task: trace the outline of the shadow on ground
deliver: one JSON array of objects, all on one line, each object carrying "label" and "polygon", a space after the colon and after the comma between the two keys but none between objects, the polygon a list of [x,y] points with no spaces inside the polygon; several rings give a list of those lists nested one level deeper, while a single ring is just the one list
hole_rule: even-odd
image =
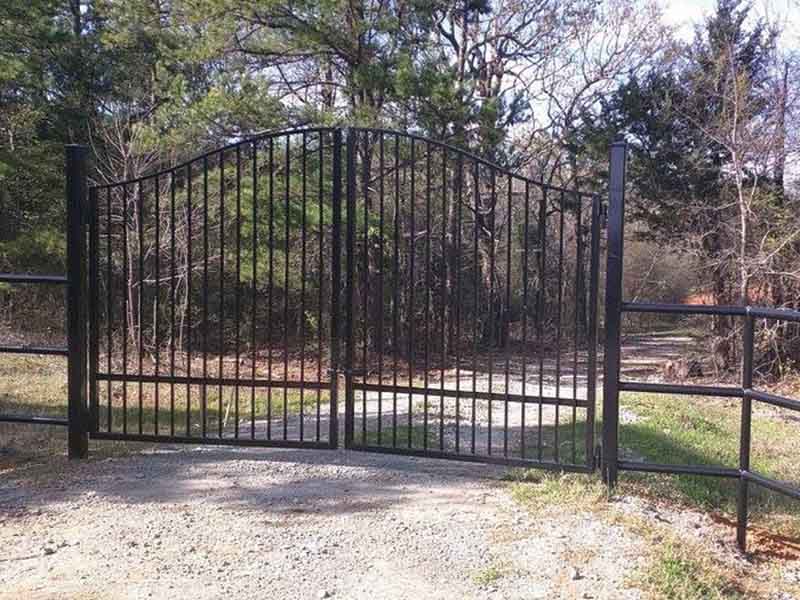
[{"label": "shadow on ground", "polygon": [[0,490],[0,513],[6,518],[20,517],[55,504],[90,502],[102,500],[124,504],[153,503],[172,505],[202,498],[202,502],[216,504],[229,510],[250,510],[280,514],[334,514],[375,510],[400,502],[410,494],[421,494],[433,486],[446,489],[451,482],[467,479],[498,483],[505,471],[503,467],[407,457],[377,455],[345,450],[320,450],[162,447],[123,457],[101,458],[95,448],[94,457],[83,463],[58,457],[17,472],[7,472],[0,477],[5,483]]}]

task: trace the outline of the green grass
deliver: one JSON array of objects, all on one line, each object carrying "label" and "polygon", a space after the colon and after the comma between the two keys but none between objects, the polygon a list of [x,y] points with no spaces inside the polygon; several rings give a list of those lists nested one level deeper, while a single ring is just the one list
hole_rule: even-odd
[{"label": "green grass", "polygon": [[[584,465],[587,459],[585,442],[587,430],[587,421],[581,417],[581,410],[578,411],[575,422],[573,424],[571,408],[567,406],[562,406],[560,412],[557,428],[554,423],[544,423],[541,429],[541,439],[536,419],[536,410],[530,410],[525,430],[525,439],[524,458],[534,460],[539,459],[539,446],[541,442],[541,457],[543,461],[559,462],[567,464]],[[514,452],[521,451],[517,447]]]},{"label": "green grass", "polygon": [[[721,399],[685,397],[644,394],[623,394],[621,405],[627,413],[634,415],[634,421],[620,425],[620,445],[636,459],[656,463],[737,467],[739,450],[740,402]],[[663,499],[670,499],[699,509],[735,513],[737,480],[701,476],[637,474],[624,473],[621,477],[621,491],[632,490]],[[796,483],[800,482],[800,425],[767,408],[764,412],[754,411],[752,422],[752,446],[751,468],[764,476]],[[800,503],[751,485],[750,509],[754,520],[764,519],[788,533],[800,533]]]},{"label": "green grass", "polygon": [[507,472],[506,480],[511,482],[511,494],[516,501],[534,512],[553,510],[560,512],[579,510],[593,510],[605,504],[608,494],[605,485],[594,475],[548,472],[537,469],[512,469]]},{"label": "green grass", "polygon": [[743,594],[732,584],[730,580],[712,567],[691,555],[684,546],[674,542],[668,542],[661,545],[659,552],[650,566],[645,580],[657,597],[666,600],[717,600],[739,598],[744,598]]},{"label": "green grass", "polygon": [[480,586],[489,586],[503,578],[505,575],[505,571],[499,566],[495,564],[492,564],[476,573],[473,577],[473,581]]}]

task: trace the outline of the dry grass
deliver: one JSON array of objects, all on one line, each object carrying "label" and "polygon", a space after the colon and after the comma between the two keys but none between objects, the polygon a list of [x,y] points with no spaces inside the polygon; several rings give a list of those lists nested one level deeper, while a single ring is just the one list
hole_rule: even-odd
[{"label": "dry grass", "polygon": [[511,469],[506,477],[511,483],[511,493],[515,500],[536,514],[547,514],[549,510],[558,513],[581,511],[601,511],[607,506],[608,491],[596,475],[587,475],[549,472],[533,469]]}]

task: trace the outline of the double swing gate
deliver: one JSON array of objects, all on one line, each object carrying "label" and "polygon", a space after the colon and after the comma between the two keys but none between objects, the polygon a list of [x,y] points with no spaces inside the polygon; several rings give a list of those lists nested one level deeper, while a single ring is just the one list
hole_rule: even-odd
[{"label": "double swing gate", "polygon": [[[620,470],[732,478],[738,482],[737,542],[745,548],[750,485],[800,499],[798,488],[757,473],[751,466],[751,420],[754,402],[800,412],[800,402],[753,389],[754,339],[758,320],[800,322],[800,312],[751,307],[648,304],[622,301],[622,274],[626,145],[617,141],[611,148],[604,331],[603,445],[595,448],[598,284],[602,203],[598,196],[544,184],[437,141],[394,131],[360,128],[310,128],[272,133],[226,146],[153,175],[87,188],[86,148],[67,146],[67,275],[0,274],[0,283],[66,285],[68,342],[65,348],[0,345],[0,353],[64,355],[68,360],[68,419],[0,414],[0,421],[67,426],[70,457],[86,457],[89,439],[325,448],[339,447],[339,414],[343,413],[344,446],[349,449],[584,471],[600,466],[605,481],[612,487]],[[742,402],[739,467],[658,464],[619,459],[619,399],[625,391],[740,398]],[[627,312],[715,315],[742,319],[742,380],[739,388],[626,381],[620,377],[622,315]]]},{"label": "double swing gate", "polygon": [[342,391],[345,448],[585,470],[593,469],[597,290],[600,204],[598,197],[547,185],[513,173],[463,151],[429,139],[378,129],[313,128],[268,134],[221,148],[157,174],[89,188],[89,407],[91,437],[102,439],[330,448],[338,446],[340,387]]}]

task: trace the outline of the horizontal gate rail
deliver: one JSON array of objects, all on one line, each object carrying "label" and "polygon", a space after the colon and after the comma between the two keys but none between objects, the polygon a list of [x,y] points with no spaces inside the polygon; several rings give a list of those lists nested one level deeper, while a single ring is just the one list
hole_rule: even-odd
[{"label": "horizontal gate rail", "polygon": [[17,345],[0,345],[0,353],[15,354],[40,355],[67,356],[70,354],[66,347],[51,347],[39,346]]},{"label": "horizontal gate rail", "polygon": [[737,478],[741,475],[738,469],[722,467],[691,465],[682,465],[651,463],[640,461],[631,461],[621,460],[617,462],[619,470],[624,470],[653,473],[672,474],[697,475]]},{"label": "horizontal gate rail", "polygon": [[491,464],[525,468],[538,468],[557,472],[574,473],[593,473],[594,468],[586,465],[563,463],[548,461],[539,461],[527,459],[508,458],[502,456],[464,453],[460,454],[439,450],[402,447],[380,446],[368,444],[357,444],[354,449],[382,454],[387,454],[439,459],[454,460],[462,462]]},{"label": "horizontal gate rail", "polygon": [[7,415],[0,415],[0,422],[24,424],[41,425],[68,426],[69,422],[68,419],[53,417],[43,417],[35,416],[31,417],[27,416]]},{"label": "horizontal gate rail", "polygon": [[681,385],[628,381],[619,381],[618,386],[619,391],[653,393],[684,395],[701,395],[723,397],[729,397],[740,398],[745,396],[740,388],[725,386]]},{"label": "horizontal gate rail", "polygon": [[789,309],[758,307],[750,306],[718,305],[665,304],[630,302],[623,302],[621,308],[623,312],[636,313],[646,313],[692,315],[706,315],[751,317],[758,318],[781,320],[793,322],[800,322],[800,312]]},{"label": "horizontal gate rail", "polygon": [[[800,500],[800,489],[787,483],[752,472],[750,468],[752,400],[800,412],[800,401],[753,389],[754,332],[756,319],[800,322],[800,311],[795,310],[745,306],[660,304],[622,301],[622,273],[626,144],[617,141],[612,147],[611,164],[609,238],[606,307],[606,361],[604,409],[603,475],[610,487],[616,483],[617,470],[670,474],[696,475],[738,479],[737,504],[737,544],[742,551],[746,551],[746,541],[748,514],[748,484],[752,483],[770,490]],[[620,380],[620,340],[621,318],[623,313],[727,316],[744,319],[742,346],[741,386],[676,385],[624,380]],[[637,392],[715,397],[737,398],[741,400],[741,420],[739,440],[739,464],[737,468],[718,466],[676,465],[620,460],[618,442],[620,392]]]},{"label": "horizontal gate rail", "polygon": [[29,284],[67,284],[69,280],[66,276],[54,275],[22,274],[12,273],[0,273],[0,283]]},{"label": "horizontal gate rail", "polygon": [[243,437],[235,438],[231,437],[193,436],[162,434],[146,434],[99,431],[91,433],[92,439],[115,441],[124,441],[154,443],[164,443],[206,445],[260,447],[274,448],[317,449],[331,449],[331,445],[328,441],[318,442],[313,440],[267,439]]},{"label": "horizontal gate rail", "polygon": [[437,387],[433,388],[384,385],[358,382],[353,384],[355,390],[393,393],[422,395],[426,393],[451,398],[472,398],[502,402],[533,404],[539,404],[553,406],[557,405],[561,406],[587,408],[590,403],[584,400],[574,400],[570,398],[558,398],[554,397],[512,394],[503,392],[492,392],[477,390],[459,390]]},{"label": "horizontal gate rail", "polygon": [[233,387],[276,388],[321,390],[330,388],[330,382],[284,380],[270,380],[239,378],[197,377],[136,374],[111,374],[100,372],[95,377],[98,381],[138,383],[154,383],[190,385],[199,385]]}]

